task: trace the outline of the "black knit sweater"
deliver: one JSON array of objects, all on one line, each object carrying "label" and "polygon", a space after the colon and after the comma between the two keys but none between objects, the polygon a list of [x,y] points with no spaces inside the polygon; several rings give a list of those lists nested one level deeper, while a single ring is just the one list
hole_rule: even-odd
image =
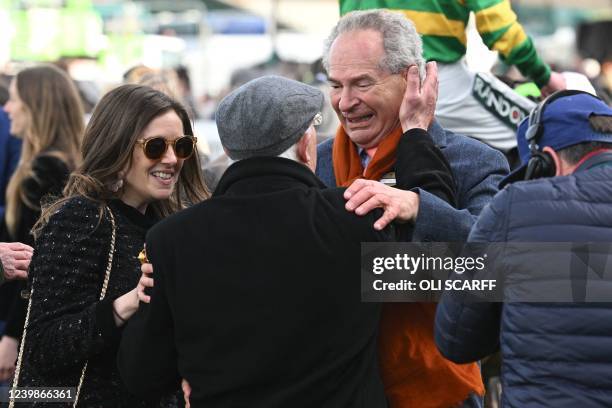
[{"label": "black knit sweater", "polygon": [[[169,406],[167,402],[145,402],[129,394],[121,382],[116,368],[116,356],[122,329],[116,327],[113,317],[112,301],[137,286],[140,274],[138,254],[143,247],[146,231],[156,220],[117,200],[110,203],[116,222],[116,245],[106,298],[98,301],[106,269],[111,237],[111,222],[106,212],[100,221],[98,204],[83,198],[73,198],[53,215],[37,241],[36,251],[30,267],[30,275],[33,280],[34,291],[23,366],[19,386],[76,386],[85,361],[89,362],[78,405],[89,407],[124,407]],[[49,404],[56,408],[61,405]]]}]

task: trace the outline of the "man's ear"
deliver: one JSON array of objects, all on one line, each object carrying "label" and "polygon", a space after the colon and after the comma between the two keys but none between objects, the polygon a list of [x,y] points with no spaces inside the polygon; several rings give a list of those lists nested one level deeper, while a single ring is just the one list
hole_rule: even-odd
[{"label": "man's ear", "polygon": [[542,150],[542,152],[547,153],[551,156],[555,165],[555,176],[567,175],[565,173],[565,171],[567,166],[562,160],[559,155],[555,150],[548,146],[545,146]]},{"label": "man's ear", "polygon": [[300,162],[306,165],[310,163],[311,159],[309,149],[308,149],[312,136],[311,132],[306,131],[302,137],[297,144],[297,156]]}]

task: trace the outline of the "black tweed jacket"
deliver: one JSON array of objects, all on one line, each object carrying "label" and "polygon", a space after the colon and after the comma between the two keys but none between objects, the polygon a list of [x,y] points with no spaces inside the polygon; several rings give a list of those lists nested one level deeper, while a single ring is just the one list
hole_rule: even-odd
[{"label": "black tweed jacket", "polygon": [[[74,198],[67,202],[50,220],[37,241],[36,251],[30,267],[30,276],[33,281],[34,292],[26,344],[26,352],[19,385],[34,387],[76,387],[85,361],[89,362],[78,405],[88,407],[129,407],[172,406],[176,401],[145,401],[130,394],[121,382],[116,365],[116,356],[122,329],[116,327],[113,319],[112,306],[113,300],[134,288],[140,276],[139,262],[136,258],[143,246],[146,232],[157,221],[118,200],[109,203],[116,220],[116,246],[107,294],[104,300],[98,301],[106,269],[111,237],[111,225],[109,215],[104,213],[101,220],[98,203],[82,198]],[[41,407],[47,405],[40,403],[32,406]],[[62,405],[48,404],[55,408]]]}]

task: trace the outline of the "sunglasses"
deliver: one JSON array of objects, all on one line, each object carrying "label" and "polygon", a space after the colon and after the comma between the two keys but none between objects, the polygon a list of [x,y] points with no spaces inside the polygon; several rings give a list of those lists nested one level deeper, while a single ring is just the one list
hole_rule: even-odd
[{"label": "sunglasses", "polygon": [[188,159],[194,152],[197,141],[197,137],[187,135],[186,136],[182,136],[172,141],[166,139],[160,136],[137,141],[138,144],[142,145],[145,156],[149,159],[154,160],[160,159],[165,153],[169,145],[172,145],[175,156],[179,159]]}]

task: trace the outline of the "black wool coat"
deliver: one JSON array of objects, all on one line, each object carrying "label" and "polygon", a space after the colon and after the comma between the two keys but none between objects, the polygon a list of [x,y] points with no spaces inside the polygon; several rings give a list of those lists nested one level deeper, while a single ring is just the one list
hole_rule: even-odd
[{"label": "black wool coat", "polygon": [[301,164],[284,158],[252,158],[233,164],[222,177],[213,198],[164,220],[148,234],[147,250],[154,267],[155,284],[150,305],[142,307],[128,324],[120,347],[119,366],[123,380],[131,391],[144,396],[171,386],[179,376],[187,379],[193,388],[191,399],[192,406],[306,407],[387,406],[378,370],[376,343],[380,304],[360,302],[360,242],[392,240],[390,230],[378,232],[373,229],[374,215],[359,217],[345,210],[341,189],[325,189],[313,173]]},{"label": "black wool coat", "polygon": [[[192,386],[191,407],[386,407],[386,401],[378,367],[377,340],[380,304],[361,302],[360,243],[390,241],[396,238],[391,227],[377,233],[372,226],[382,213],[379,209],[361,218],[346,210],[343,189],[328,189],[306,166],[284,158],[261,157],[244,160],[231,165],[221,179],[212,198],[159,223],[147,234],[147,251],[154,267],[155,284],[150,305],[142,305],[124,330],[118,357],[118,367],[124,383],[135,394],[149,397],[173,387],[181,377],[187,379]],[[450,202],[455,203],[455,185],[447,162],[426,131],[413,131],[405,134],[398,148],[397,179],[399,187],[406,189],[420,187]],[[409,239],[412,226],[406,224],[397,230],[399,238]]]}]

